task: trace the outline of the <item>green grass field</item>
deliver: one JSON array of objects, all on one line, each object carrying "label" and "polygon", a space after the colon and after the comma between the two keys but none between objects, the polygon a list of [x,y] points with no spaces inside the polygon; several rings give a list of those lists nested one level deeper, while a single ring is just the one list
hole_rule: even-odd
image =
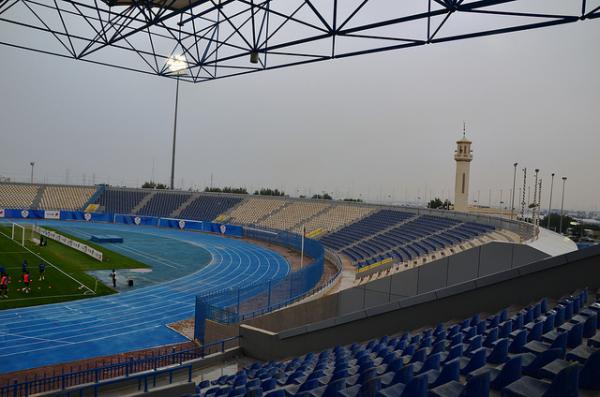
[{"label": "green grass field", "polygon": [[[0,266],[4,267],[10,277],[8,299],[0,297],[0,309],[12,308],[59,302],[111,294],[117,292],[85,272],[92,270],[106,270],[106,282],[110,281],[109,274],[111,269],[147,268],[147,265],[109,250],[99,245],[73,237],[61,231],[55,230],[61,234],[84,243],[103,252],[103,261],[100,262],[74,249],[70,248],[52,240],[48,240],[48,245],[42,248],[30,241],[31,229],[26,228],[26,242],[24,247],[19,243],[11,239],[11,225],[0,225]],[[28,268],[31,278],[31,290],[28,294],[23,291],[22,274],[22,263],[25,258],[28,263]],[[39,280],[39,264],[42,260],[46,265],[45,280]],[[19,230],[16,237],[20,241],[21,230]]]}]

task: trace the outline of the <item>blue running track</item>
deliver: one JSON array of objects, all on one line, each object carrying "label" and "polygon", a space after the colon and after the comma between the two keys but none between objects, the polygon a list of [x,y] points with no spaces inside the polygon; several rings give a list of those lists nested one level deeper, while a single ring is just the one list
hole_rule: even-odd
[{"label": "blue running track", "polygon": [[[53,226],[80,236],[103,229],[110,229],[112,234],[126,234],[125,243],[117,249],[115,244],[110,248],[148,264],[153,267],[153,273],[162,273],[168,278],[167,273],[175,273],[180,278],[122,293],[77,301],[0,311],[0,373],[9,372],[64,362],[114,354],[187,341],[184,337],[166,327],[167,324],[191,317],[194,313],[195,295],[213,290],[239,287],[260,281],[281,279],[291,271],[285,258],[273,251],[239,240],[206,234],[136,226],[54,222]],[[144,245],[144,237],[153,242],[152,246]],[[210,261],[201,258],[207,251],[210,255]],[[160,238],[166,243],[165,247],[157,243]],[[167,270],[155,271],[166,264]],[[223,301],[222,305],[229,305],[232,301]],[[169,248],[177,251],[168,252]]]}]

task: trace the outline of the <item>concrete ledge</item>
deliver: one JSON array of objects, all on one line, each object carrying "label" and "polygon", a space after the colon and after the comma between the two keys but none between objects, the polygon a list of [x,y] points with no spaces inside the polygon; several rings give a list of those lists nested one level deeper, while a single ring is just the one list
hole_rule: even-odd
[{"label": "concrete ledge", "polygon": [[600,247],[573,254],[566,254],[560,257],[542,260],[528,265],[492,274],[483,278],[451,286],[409,298],[350,313],[303,327],[279,333],[276,338],[272,333],[257,329],[241,328],[243,349],[246,354],[265,360],[280,359],[320,350],[338,345],[342,345],[427,326],[433,326],[440,322],[465,318],[479,312],[493,313],[511,305],[527,305],[545,296],[556,297],[567,294],[584,287],[598,288],[600,284]]}]

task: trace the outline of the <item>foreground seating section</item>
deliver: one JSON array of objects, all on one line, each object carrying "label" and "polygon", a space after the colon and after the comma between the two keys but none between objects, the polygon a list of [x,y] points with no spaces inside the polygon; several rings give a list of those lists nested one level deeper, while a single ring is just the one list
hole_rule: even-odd
[{"label": "foreground seating section", "polygon": [[176,210],[187,200],[191,197],[191,193],[185,193],[157,192],[146,202],[144,206],[137,211],[137,214],[164,217],[168,217]]},{"label": "foreground seating section", "polygon": [[317,201],[313,202],[307,201],[301,201],[297,202],[292,202],[287,205],[260,222],[259,225],[269,228],[281,230],[291,230],[302,222],[312,217],[322,211],[330,207],[330,204]]},{"label": "foreground seating section", "polygon": [[6,183],[0,183],[0,208],[31,208],[33,202],[38,192],[39,186],[37,185],[24,184]]},{"label": "foreground seating section", "polygon": [[76,186],[60,186],[46,185],[41,200],[40,207],[47,210],[80,210],[90,199],[96,190],[96,187]]},{"label": "foreground seating section", "polygon": [[220,214],[224,213],[241,202],[243,198],[215,194],[216,195],[201,194],[185,207],[177,217],[183,219],[187,219],[211,221],[218,217]]},{"label": "foreground seating section", "polygon": [[143,199],[150,193],[149,191],[136,190],[107,189],[94,201],[103,208],[103,212],[125,214],[131,214],[133,210],[140,202]]},{"label": "foreground seating section", "polygon": [[283,199],[253,198],[248,198],[238,206],[232,209],[226,216],[229,222],[237,224],[255,224],[261,219],[273,213],[287,203]]},{"label": "foreground seating section", "polygon": [[584,389],[588,395],[597,395],[600,388],[600,345],[600,330],[580,342],[592,351],[582,364],[579,357],[567,360],[570,347],[550,347],[542,349],[529,349],[524,353],[508,353],[509,339],[520,338],[520,332],[508,333],[505,324],[511,324],[511,329],[531,334],[538,323],[543,323],[565,307],[569,307],[560,323],[555,323],[540,336],[535,336],[534,341],[538,341],[551,332],[569,333],[565,324],[584,324],[599,313],[600,304],[587,305],[587,291],[564,297],[554,308],[549,308],[546,299],[522,309],[510,316],[507,309],[488,317],[477,315],[453,324],[440,324],[413,334],[409,333],[328,349],[283,361],[262,363],[256,362],[231,375],[225,375],[210,382],[206,381],[198,385],[195,397],[241,396],[359,397],[435,396],[442,397],[486,397],[491,395],[514,396],[576,396]]}]

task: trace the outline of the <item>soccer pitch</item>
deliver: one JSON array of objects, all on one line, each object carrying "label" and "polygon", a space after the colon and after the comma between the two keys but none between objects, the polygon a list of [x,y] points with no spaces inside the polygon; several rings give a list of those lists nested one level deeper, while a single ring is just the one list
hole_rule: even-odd
[{"label": "soccer pitch", "polygon": [[[144,268],[148,266],[140,262],[116,253],[96,244],[78,239],[63,232],[59,233],[75,240],[81,241],[103,252],[104,260],[100,262],[83,253],[52,240],[48,240],[47,246],[40,247],[31,241],[31,225],[25,225],[25,246],[21,245],[23,231],[17,227],[15,231],[15,240],[12,239],[12,224],[0,224],[0,266],[4,268],[10,279],[8,287],[8,298],[0,298],[0,310],[4,309],[52,303],[60,302],[115,293],[116,291],[85,272],[93,270],[106,270],[106,282],[110,281],[109,274],[112,269],[137,268]],[[27,269],[31,278],[30,293],[24,290],[22,263],[27,260]],[[45,275],[44,280],[40,280],[39,263],[45,263]]]}]

